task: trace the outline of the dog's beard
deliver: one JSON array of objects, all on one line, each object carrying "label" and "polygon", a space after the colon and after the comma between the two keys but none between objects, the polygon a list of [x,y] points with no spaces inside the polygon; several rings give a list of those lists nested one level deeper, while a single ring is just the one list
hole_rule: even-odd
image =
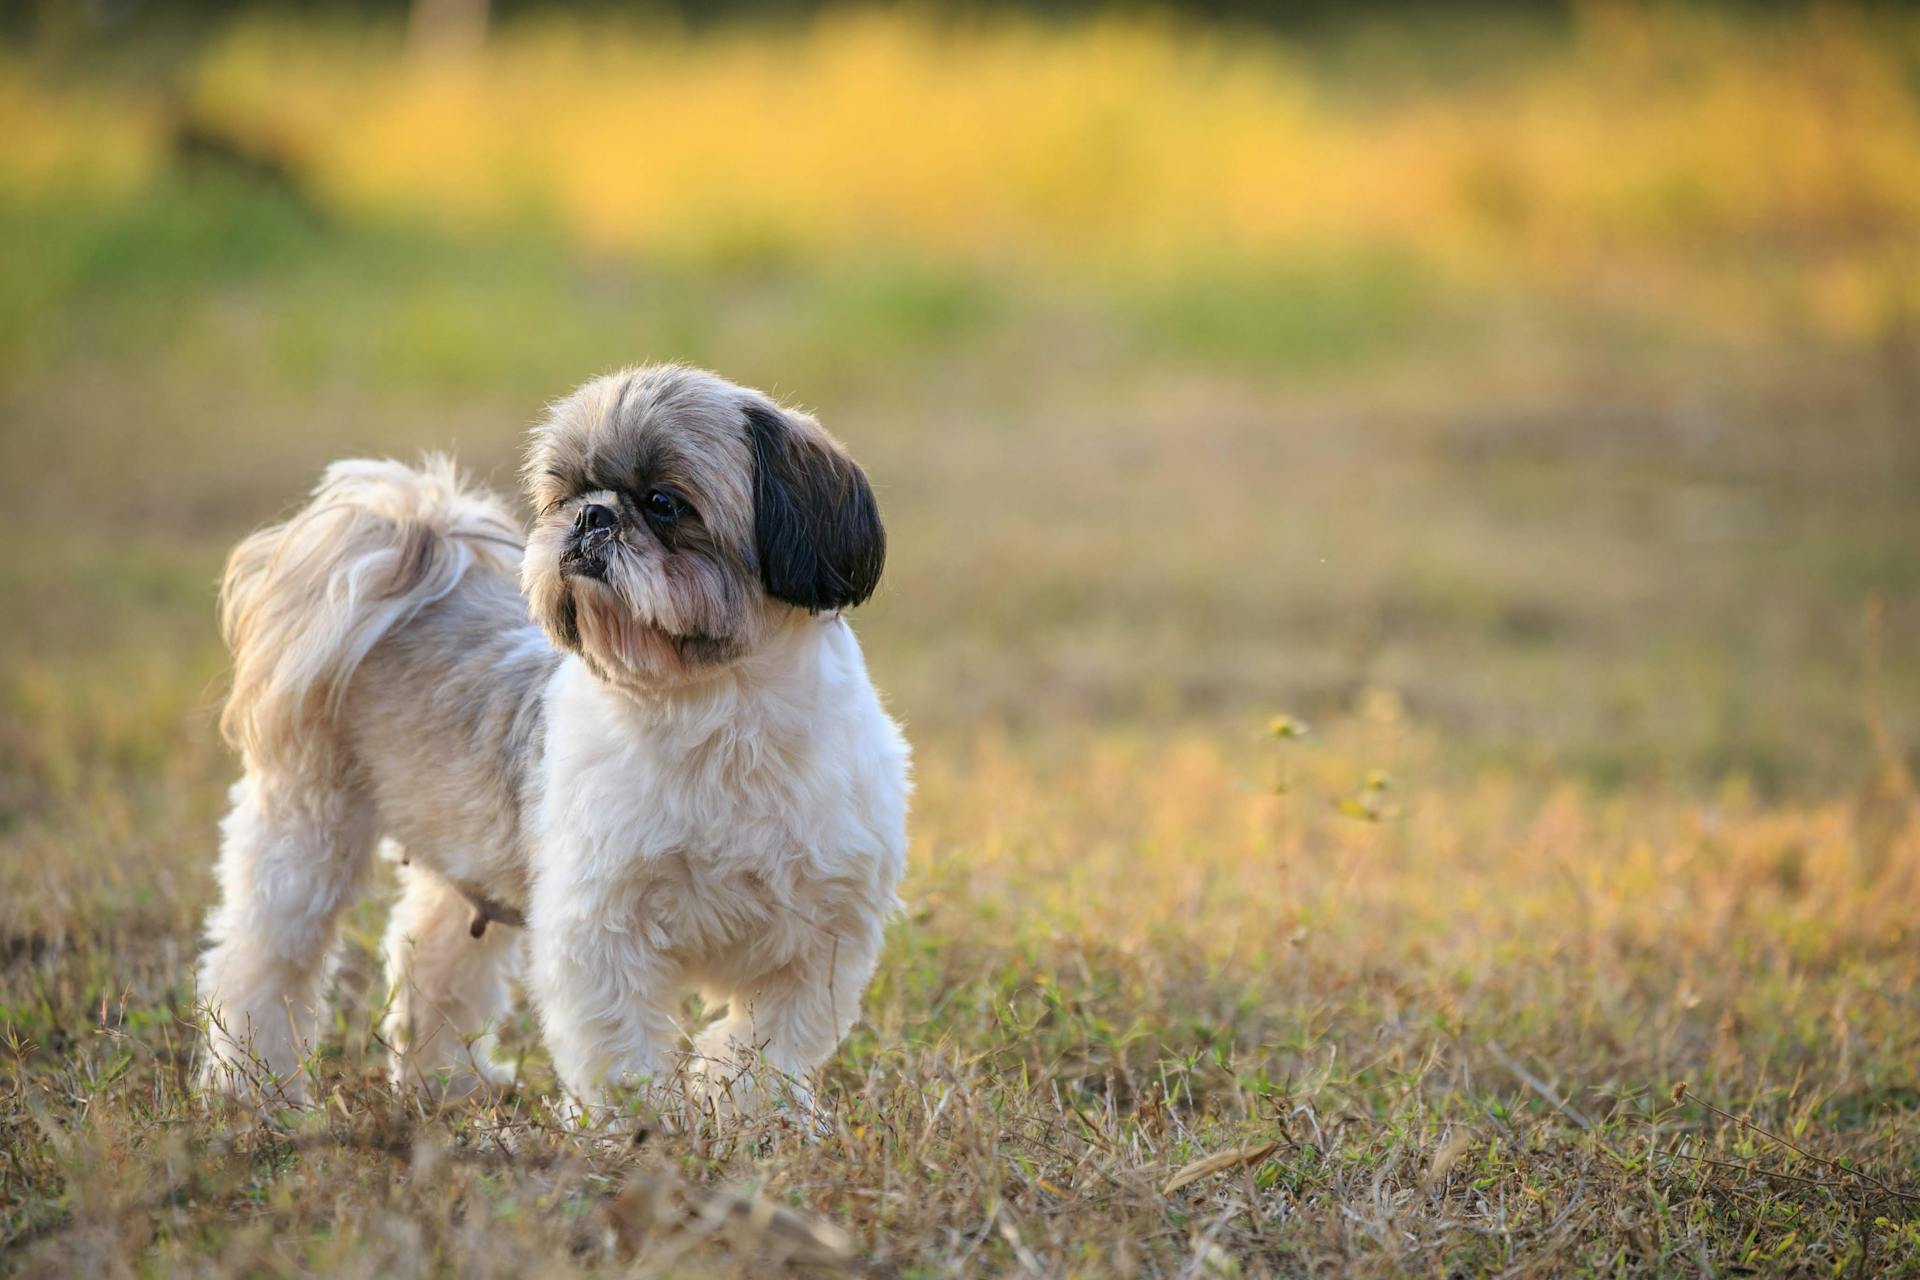
[{"label": "dog's beard", "polygon": [[617,542],[606,548],[597,576],[563,567],[564,530],[543,527],[529,542],[524,583],[534,616],[558,645],[580,655],[602,680],[629,688],[654,689],[687,683],[746,654],[758,628],[751,598],[722,566],[685,557],[645,555]]},{"label": "dog's beard", "polygon": [[647,683],[678,680],[688,673],[675,638],[658,626],[636,616],[602,584],[590,579],[575,579],[570,585],[571,599],[583,653],[604,668],[636,677]]}]

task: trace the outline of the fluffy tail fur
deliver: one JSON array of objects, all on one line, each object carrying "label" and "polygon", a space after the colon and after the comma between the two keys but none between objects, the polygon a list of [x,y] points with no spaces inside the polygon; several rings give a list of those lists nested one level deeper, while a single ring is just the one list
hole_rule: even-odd
[{"label": "fluffy tail fur", "polygon": [[220,722],[224,736],[252,765],[292,764],[331,725],[354,671],[381,638],[454,589],[475,563],[514,573],[523,547],[521,531],[496,496],[466,487],[450,459],[432,454],[416,469],[391,460],[346,460],[328,467],[308,506],[286,522],[258,531],[237,545],[227,564],[219,600],[222,631],[235,663],[233,689]]}]

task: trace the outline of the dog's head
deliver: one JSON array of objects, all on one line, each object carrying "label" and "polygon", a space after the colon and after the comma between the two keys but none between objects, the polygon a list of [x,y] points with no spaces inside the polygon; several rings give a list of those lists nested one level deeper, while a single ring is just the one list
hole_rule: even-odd
[{"label": "dog's head", "polygon": [[858,605],[874,592],[884,561],[885,537],[873,493],[862,471],[814,419],[708,373],[677,366],[654,366],[598,378],[556,404],[533,432],[524,475],[537,518],[521,575],[533,615],[558,645],[582,656],[599,677],[627,687],[659,687],[683,682],[745,657],[784,620]]}]

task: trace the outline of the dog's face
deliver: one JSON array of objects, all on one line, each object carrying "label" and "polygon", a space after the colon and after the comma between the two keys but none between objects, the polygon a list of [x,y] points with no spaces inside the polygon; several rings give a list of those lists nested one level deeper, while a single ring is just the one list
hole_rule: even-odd
[{"label": "dog's face", "polygon": [[533,433],[524,476],[536,515],[521,574],[533,615],[558,645],[581,656],[601,679],[633,689],[679,684],[747,656],[779,623],[798,613],[851,608],[873,593],[884,561],[884,532],[870,486],[858,466],[815,421],[705,372],[660,365],[595,379],[556,405]]}]

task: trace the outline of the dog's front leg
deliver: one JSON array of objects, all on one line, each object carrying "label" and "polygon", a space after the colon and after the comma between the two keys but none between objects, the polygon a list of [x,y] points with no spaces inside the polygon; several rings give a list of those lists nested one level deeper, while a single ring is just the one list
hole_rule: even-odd
[{"label": "dog's front leg", "polygon": [[672,1071],[678,1029],[674,1017],[677,970],[617,895],[604,896],[563,874],[536,877],[529,911],[530,991],[557,1074],[578,1107],[575,1118],[591,1122],[609,1119],[628,1090],[665,1082]]},{"label": "dog's front leg", "polygon": [[748,1114],[772,1105],[792,1104],[805,1113],[813,1108],[809,1079],[832,1055],[860,1014],[862,996],[877,961],[881,939],[878,926],[855,925],[825,933],[805,955],[729,994],[728,1014],[704,1030],[696,1040],[694,1066],[716,1101]]}]

